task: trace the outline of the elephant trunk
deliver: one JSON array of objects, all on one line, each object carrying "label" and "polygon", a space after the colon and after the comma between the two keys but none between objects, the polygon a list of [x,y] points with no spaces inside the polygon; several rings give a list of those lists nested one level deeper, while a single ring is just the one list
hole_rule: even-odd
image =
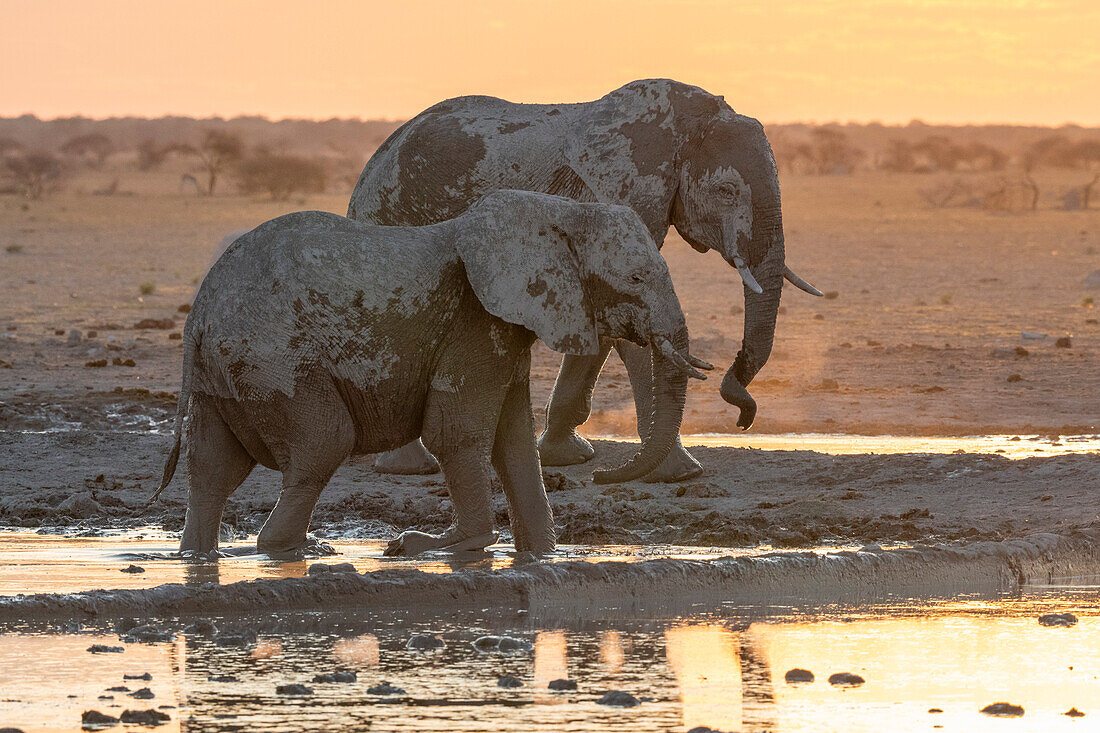
[{"label": "elephant trunk", "polygon": [[744,288],[745,310],[743,345],[721,383],[720,392],[724,400],[741,410],[738,424],[743,430],[751,426],[756,414],[756,404],[746,388],[767,362],[772,348],[785,270],[781,208],[777,205],[763,210],[754,210],[753,236],[748,248],[748,263],[763,292],[756,292],[746,284]]},{"label": "elephant trunk", "polygon": [[[655,470],[670,452],[678,436],[685,404],[688,373],[661,352],[657,338],[652,339],[651,348],[653,363],[653,407],[648,431],[640,428],[639,432],[643,437],[642,444],[635,456],[622,466],[612,469],[594,471],[593,481],[598,484],[615,483],[635,480]],[[686,327],[681,327],[668,341],[680,357],[688,356],[688,335]]]}]

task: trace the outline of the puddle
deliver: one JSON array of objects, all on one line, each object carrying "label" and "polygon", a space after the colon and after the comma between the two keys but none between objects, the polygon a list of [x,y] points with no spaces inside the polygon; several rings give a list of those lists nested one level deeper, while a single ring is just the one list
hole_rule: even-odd
[{"label": "puddle", "polygon": [[[428,553],[416,559],[382,557],[386,540],[332,541],[338,555],[289,562],[272,560],[265,556],[247,552],[256,540],[221,543],[221,550],[247,553],[222,559],[218,562],[187,562],[169,556],[178,549],[178,539],[163,532],[155,531],[88,538],[70,538],[24,532],[0,531],[0,597],[36,593],[73,593],[101,588],[124,589],[148,588],[168,583],[199,584],[213,582],[225,584],[246,580],[303,577],[312,563],[352,563],[358,572],[411,567],[429,573],[447,573],[461,568],[486,570],[512,567],[514,556],[513,547],[501,544],[488,547],[488,551],[457,559],[442,553]],[[561,545],[549,563],[573,560],[634,562],[659,558],[696,559],[764,554],[773,550],[765,545],[749,549],[622,545],[592,546]],[[131,574],[120,571],[133,563],[146,572]],[[819,551],[830,552],[846,548],[830,546]]]},{"label": "puddle", "polygon": [[[223,630],[238,624],[256,629],[259,638],[243,647],[217,646],[210,637],[180,632],[169,642],[124,644],[107,627],[62,634],[30,626],[0,635],[0,664],[8,671],[0,704],[0,724],[32,731],[77,731],[82,712],[94,709],[116,717],[124,710],[162,706],[171,719],[156,730],[249,731],[347,730],[394,731],[686,731],[700,725],[723,731],[816,732],[927,731],[1086,730],[1095,716],[1100,670],[1100,587],[1080,587],[1028,593],[1021,596],[819,609],[727,607],[676,618],[606,619],[595,608],[585,620],[542,619],[511,611],[489,616],[456,612],[440,618],[411,620],[407,613],[274,614],[258,619],[214,619]],[[477,653],[470,642],[484,633],[513,635],[533,642],[533,651],[505,656]],[[413,633],[439,634],[447,648],[428,654],[407,651],[406,642]],[[980,708],[1001,700],[1025,707],[1023,719],[1007,720],[981,715]],[[1068,610],[1081,618],[1072,628],[1044,628],[1035,621],[1039,613]],[[609,690],[622,690],[643,701],[634,708],[611,708],[595,702]],[[357,680],[348,684],[313,682],[313,676],[338,670],[356,671]],[[826,679],[838,671],[859,674],[866,684],[851,688],[833,687]],[[276,686],[297,683],[312,687],[312,695],[290,698],[276,693]],[[795,685],[783,681],[786,670],[811,669],[815,682]],[[389,698],[369,693],[367,688],[384,680],[406,692]],[[138,701],[108,687],[151,688],[156,698]],[[561,677],[576,681],[577,691],[551,692],[548,683]],[[519,678],[523,687],[502,690],[495,682],[505,673]],[[121,654],[90,654],[92,643],[125,647]],[[1061,715],[1073,706],[1088,714],[1080,720]],[[152,681],[123,680],[123,675],[147,673]],[[233,675],[239,682],[210,681],[218,675]]]},{"label": "puddle", "polygon": [[[834,455],[881,454],[950,454],[958,452],[978,454],[996,454],[1011,459],[1100,452],[1100,435],[1069,435],[1056,437],[1036,435],[987,435],[956,437],[944,436],[910,436],[813,433],[799,434],[760,434],[756,433],[728,434],[704,434],[682,435],[684,446],[728,447],[747,448],[774,451],[796,451],[805,450]],[[636,436],[609,436],[588,436],[598,439],[632,442],[639,442]]]}]

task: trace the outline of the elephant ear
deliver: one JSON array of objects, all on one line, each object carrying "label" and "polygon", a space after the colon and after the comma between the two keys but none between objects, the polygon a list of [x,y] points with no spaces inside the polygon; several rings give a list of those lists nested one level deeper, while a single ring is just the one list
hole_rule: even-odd
[{"label": "elephant ear", "polygon": [[567,233],[557,226],[524,219],[523,213],[516,211],[515,226],[501,227],[486,236],[460,237],[456,243],[456,250],[465,267],[470,284],[484,308],[493,315],[533,331],[549,348],[562,353],[577,355],[593,355],[598,353],[598,333],[594,316],[582,287],[578,262]]}]

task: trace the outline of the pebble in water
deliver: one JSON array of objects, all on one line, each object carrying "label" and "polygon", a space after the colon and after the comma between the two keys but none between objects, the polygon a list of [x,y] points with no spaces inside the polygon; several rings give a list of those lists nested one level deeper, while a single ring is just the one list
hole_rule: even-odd
[{"label": "pebble in water", "polygon": [[130,688],[123,685],[115,686],[106,689],[109,692],[129,692]]},{"label": "pebble in water", "polygon": [[797,683],[812,683],[815,679],[813,672],[809,670],[798,668],[794,668],[787,671],[784,678],[786,682],[790,684]]},{"label": "pebble in water", "polygon": [[414,651],[433,651],[445,648],[445,642],[440,638],[436,636],[428,634],[418,634],[411,637],[406,644],[406,649]]},{"label": "pebble in water", "polygon": [[931,714],[934,714],[943,713],[943,709],[934,707],[933,708],[929,708],[927,712]]},{"label": "pebble in water", "polygon": [[401,695],[406,694],[404,689],[390,685],[388,681],[383,681],[378,685],[367,688],[367,694],[378,695]]},{"label": "pebble in water", "polygon": [[831,685],[838,686],[858,686],[864,684],[865,680],[860,675],[844,672],[831,675],[828,680]]},{"label": "pebble in water", "polygon": [[1062,714],[1069,717],[1084,717],[1085,713],[1079,710],[1075,707],[1073,707],[1070,709]]},{"label": "pebble in water", "polygon": [[289,684],[285,685],[280,685],[276,687],[276,693],[280,695],[293,696],[307,696],[313,694],[313,689],[303,684]]},{"label": "pebble in water", "polygon": [[569,679],[556,679],[549,682],[548,689],[555,691],[568,691],[577,689],[577,684],[575,680]]},{"label": "pebble in water", "polygon": [[155,697],[155,695],[149,687],[145,687],[133,692],[129,696],[136,699],[151,699]]},{"label": "pebble in water", "polygon": [[251,632],[244,631],[240,632],[226,632],[218,633],[214,638],[215,644],[219,646],[248,646],[256,641],[256,634]]},{"label": "pebble in water", "polygon": [[124,652],[124,647],[110,646],[99,644],[95,644],[87,648],[87,651],[94,654],[103,653],[120,653]]},{"label": "pebble in water", "polygon": [[353,671],[334,671],[336,672],[315,675],[312,681],[316,683],[348,683],[357,681],[357,673]]},{"label": "pebble in water", "polygon": [[143,625],[132,628],[119,638],[126,643],[143,642],[147,643],[166,642],[172,641],[175,635],[174,632],[151,625]]},{"label": "pebble in water", "polygon": [[133,680],[150,681],[153,679],[151,674],[147,672],[137,675],[124,674],[123,678],[127,680]]},{"label": "pebble in water", "polygon": [[352,563],[338,563],[334,564],[314,563],[309,566],[307,570],[307,575],[312,576],[336,573],[350,573],[354,574],[358,572]]},{"label": "pebble in water", "polygon": [[146,569],[136,565],[132,564],[120,570],[120,571],[125,573],[136,574],[144,573]]},{"label": "pebble in water", "polygon": [[1019,717],[1024,715],[1024,707],[1005,702],[998,702],[983,707],[980,712],[987,715],[1001,717]]},{"label": "pebble in water", "polygon": [[637,706],[641,703],[637,698],[627,692],[619,691],[609,691],[598,700],[597,704],[615,707],[620,707],[624,708]]},{"label": "pebble in water", "polygon": [[170,720],[170,716],[155,709],[148,709],[146,710],[127,710],[122,713],[120,720],[124,723],[132,723],[150,727],[159,725]]},{"label": "pebble in water", "polygon": [[227,683],[233,683],[241,681],[236,677],[232,675],[210,675],[207,680],[212,682]]},{"label": "pebble in water", "polygon": [[217,634],[217,628],[213,622],[207,619],[201,619],[183,628],[183,633],[190,635],[202,635],[207,636]]},{"label": "pebble in water", "polygon": [[101,713],[95,710],[84,711],[81,717],[81,722],[84,727],[97,726],[104,726],[113,725],[119,722],[118,718]]},{"label": "pebble in water", "polygon": [[477,638],[472,644],[475,649],[481,653],[500,653],[507,654],[521,652],[528,652],[532,650],[533,646],[530,642],[512,637],[488,635]]},{"label": "pebble in water", "polygon": [[1055,613],[1042,615],[1038,617],[1039,624],[1046,627],[1069,627],[1074,625],[1079,621],[1073,613],[1066,613]]},{"label": "pebble in water", "polygon": [[503,688],[518,688],[523,686],[523,682],[514,676],[508,675],[500,677],[497,681],[497,686]]}]

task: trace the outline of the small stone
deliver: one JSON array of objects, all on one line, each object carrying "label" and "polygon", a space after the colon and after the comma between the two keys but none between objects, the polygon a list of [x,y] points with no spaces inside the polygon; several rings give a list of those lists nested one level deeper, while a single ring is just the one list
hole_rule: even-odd
[{"label": "small stone", "polygon": [[577,689],[577,684],[575,680],[569,679],[556,679],[549,682],[548,689],[555,691],[569,691]]},{"label": "small stone", "polygon": [[146,569],[136,565],[132,564],[124,568],[120,569],[120,573],[121,572],[132,574],[137,574],[144,573]]},{"label": "small stone", "polygon": [[1023,707],[1005,702],[998,702],[986,706],[980,710],[981,713],[992,716],[1001,717],[1018,717],[1023,716],[1025,711]]},{"label": "small stone", "polygon": [[217,646],[235,646],[242,647],[256,642],[256,636],[254,633],[242,631],[243,632],[222,632],[215,635],[214,641]]},{"label": "small stone", "polygon": [[164,330],[168,330],[175,327],[175,321],[171,318],[157,319],[147,318],[141,320],[134,324],[133,328],[137,330],[153,329]]},{"label": "small stone", "polygon": [[501,653],[505,654],[531,651],[533,647],[530,642],[512,637],[504,636],[487,635],[475,639],[472,643],[473,647],[480,653]]},{"label": "small stone", "polygon": [[280,695],[291,696],[307,696],[313,694],[313,689],[303,684],[289,684],[285,685],[280,685],[276,687],[276,693]]},{"label": "small stone", "polygon": [[358,572],[352,563],[338,563],[334,564],[314,563],[307,568],[307,575],[313,576],[318,575],[334,573],[350,573],[354,574]]},{"label": "small stone", "polygon": [[126,634],[121,637],[123,641],[130,643],[137,642],[152,643],[172,641],[174,637],[174,632],[151,625],[142,625],[131,629]]},{"label": "small stone", "polygon": [[191,304],[187,303],[178,306],[177,311],[179,313],[189,313],[191,310]]},{"label": "small stone", "polygon": [[1065,716],[1072,717],[1084,717],[1086,714],[1075,707],[1072,707],[1071,709],[1063,713],[1061,713]]},{"label": "small stone", "polygon": [[169,340],[182,340],[182,334],[178,332],[171,332],[168,337]]},{"label": "small stone", "polygon": [[312,681],[315,683],[349,683],[357,681],[357,673],[353,671],[334,671],[336,672],[315,675]]},{"label": "small stone", "polygon": [[136,366],[135,362],[132,358],[128,358],[114,357],[112,361],[113,366],[132,367]]},{"label": "small stone", "polygon": [[155,695],[148,686],[132,692],[129,696],[136,699],[151,699],[155,697]]},{"label": "small stone", "polygon": [[93,497],[92,493],[84,491],[71,495],[58,504],[56,508],[58,513],[79,519],[86,519],[99,515],[102,511],[102,507]]},{"label": "small stone", "polygon": [[1022,381],[1022,375],[1018,374],[1019,373],[1015,373],[1007,377],[1006,381],[1010,383],[1016,383]]},{"label": "small stone", "polygon": [[110,646],[99,644],[95,644],[87,648],[88,651],[94,654],[101,653],[120,653],[124,652],[124,647],[116,646]]},{"label": "small stone", "polygon": [[406,694],[403,689],[390,685],[387,681],[383,681],[381,684],[367,688],[367,693],[373,695],[402,695]]},{"label": "small stone", "polygon": [[864,684],[865,680],[861,676],[851,673],[844,672],[842,673],[835,673],[828,678],[829,683],[835,686],[858,686]]},{"label": "small stone", "polygon": [[1074,625],[1078,622],[1078,618],[1072,613],[1066,612],[1064,613],[1055,613],[1042,615],[1038,617],[1039,624],[1046,627],[1070,627]]},{"label": "small stone", "polygon": [[445,642],[440,638],[436,636],[427,634],[418,634],[411,637],[405,646],[409,650],[427,652],[445,648]]},{"label": "small stone", "polygon": [[87,368],[101,368],[107,366],[107,359],[96,359],[94,360],[90,360],[85,362],[84,366]]},{"label": "small stone", "polygon": [[208,681],[222,683],[235,683],[240,681],[238,678],[232,675],[208,675]]},{"label": "small stone", "polygon": [[101,713],[95,710],[84,711],[81,717],[81,722],[84,727],[97,726],[110,726],[118,723],[119,719],[115,717]]},{"label": "small stone", "polygon": [[[815,681],[815,676],[812,671],[799,668],[794,668],[786,672],[784,679],[788,684],[801,683],[811,683]],[[876,549],[881,550],[881,546]],[[870,550],[861,550],[865,552]]]},{"label": "small stone", "polygon": [[127,710],[123,712],[119,719],[124,723],[131,723],[146,726],[156,726],[171,720],[170,716],[155,709],[148,709],[146,710]]},{"label": "small stone", "polygon": [[107,688],[107,692],[129,692],[131,688],[122,685]]},{"label": "small stone", "polygon": [[508,675],[500,677],[497,681],[497,686],[503,688],[518,688],[523,686],[523,682],[514,676]]},{"label": "small stone", "polygon": [[833,300],[839,297],[839,291],[826,291],[823,297],[827,300]]},{"label": "small stone", "polygon": [[634,707],[640,704],[639,700],[629,693],[621,691],[609,691],[598,700],[596,704],[623,708]]},{"label": "small stone", "polygon": [[1055,342],[1055,347],[1060,348],[1067,348],[1067,349],[1072,347],[1072,342],[1071,338],[1067,336],[1057,338]]},{"label": "small stone", "polygon": [[151,674],[147,672],[137,675],[132,675],[124,674],[123,679],[130,680],[150,681],[153,679]]},{"label": "small stone", "polygon": [[927,712],[930,714],[939,714],[944,712],[941,708],[932,707],[934,708],[929,708]]}]

